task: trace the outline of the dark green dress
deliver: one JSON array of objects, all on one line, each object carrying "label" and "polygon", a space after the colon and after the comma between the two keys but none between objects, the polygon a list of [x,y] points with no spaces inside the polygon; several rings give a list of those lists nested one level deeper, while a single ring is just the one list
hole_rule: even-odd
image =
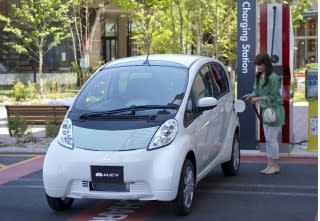
[{"label": "dark green dress", "polygon": [[[285,124],[285,115],[283,103],[281,95],[279,91],[280,89],[280,84],[279,77],[273,72],[269,77],[269,81],[267,85],[263,87],[264,81],[265,80],[261,78],[258,85],[257,86],[255,82],[253,94],[259,97],[268,97],[271,102],[272,106],[275,111],[276,115],[276,122],[270,123],[263,122],[263,123],[268,125],[269,126],[277,127],[282,125]],[[263,110],[264,111],[269,106],[267,98],[259,101],[259,103]]]}]

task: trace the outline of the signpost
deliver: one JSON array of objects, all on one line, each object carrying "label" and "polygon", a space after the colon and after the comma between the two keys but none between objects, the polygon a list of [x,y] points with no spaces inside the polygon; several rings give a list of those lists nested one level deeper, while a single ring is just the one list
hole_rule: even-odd
[{"label": "signpost", "polygon": [[[253,86],[255,79],[255,70],[254,59],[256,55],[256,0],[237,0],[237,22],[238,20],[237,29],[237,68],[236,72],[237,76],[237,95],[239,100],[244,94],[253,92]],[[258,149],[257,132],[257,127],[256,116],[253,108],[248,106],[246,112],[239,113],[240,125],[241,129],[240,144],[241,149]]]}]

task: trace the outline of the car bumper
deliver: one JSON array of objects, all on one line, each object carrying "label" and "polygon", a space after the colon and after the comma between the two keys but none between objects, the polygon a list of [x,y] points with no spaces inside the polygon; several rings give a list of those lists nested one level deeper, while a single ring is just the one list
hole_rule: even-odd
[{"label": "car bumper", "polygon": [[[43,177],[45,190],[48,195],[52,197],[92,198],[99,199],[122,199],[153,200],[170,201],[176,198],[181,168],[184,160],[175,147],[169,146],[151,151],[143,149],[128,151],[94,151],[75,148],[71,150],[63,147],[55,139],[51,144],[45,158],[43,170]],[[123,168],[125,191],[115,191],[108,189],[108,191],[96,191],[90,188],[92,179],[91,176],[91,165],[102,166],[122,166]],[[176,161],[181,158],[181,162]]]}]

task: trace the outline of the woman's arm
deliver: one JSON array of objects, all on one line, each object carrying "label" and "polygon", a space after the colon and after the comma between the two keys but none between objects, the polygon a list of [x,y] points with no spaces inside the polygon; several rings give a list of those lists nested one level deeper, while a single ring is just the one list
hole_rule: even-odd
[{"label": "woman's arm", "polygon": [[271,75],[269,79],[270,89],[269,95],[266,97],[273,103],[277,98],[278,93],[279,95],[280,86],[280,82],[279,78],[276,74],[272,74],[274,75]]}]

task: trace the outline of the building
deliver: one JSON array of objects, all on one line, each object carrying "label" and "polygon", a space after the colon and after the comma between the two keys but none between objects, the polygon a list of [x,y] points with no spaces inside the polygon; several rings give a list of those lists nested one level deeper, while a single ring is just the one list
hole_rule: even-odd
[{"label": "building", "polygon": [[[120,16],[122,15],[120,10],[107,3],[103,0],[96,0],[90,7],[90,15],[89,22],[91,27],[96,23],[95,27],[89,30],[90,47],[83,49],[86,56],[82,56],[78,51],[78,60],[81,66],[85,62],[84,67],[88,66],[93,67],[101,63],[123,57],[131,56],[136,54],[133,43],[130,39],[131,25],[126,16]],[[0,23],[0,72],[36,72],[37,64],[26,55],[16,53],[14,49],[4,44],[6,41],[15,39],[15,36],[3,31],[3,24]],[[71,71],[71,64],[75,59],[72,46],[72,40],[68,39],[59,44],[55,44],[51,50],[45,54],[44,59],[43,72],[66,72]],[[11,0],[0,0],[0,13],[6,16],[10,15],[10,4],[19,1]],[[103,3],[105,6],[103,9],[99,8],[99,3]]]},{"label": "building", "polygon": [[304,18],[297,29],[295,31],[295,69],[303,68],[306,64],[310,63],[314,63],[318,62],[318,12],[316,11],[311,11],[313,12],[308,12],[304,14]]}]

